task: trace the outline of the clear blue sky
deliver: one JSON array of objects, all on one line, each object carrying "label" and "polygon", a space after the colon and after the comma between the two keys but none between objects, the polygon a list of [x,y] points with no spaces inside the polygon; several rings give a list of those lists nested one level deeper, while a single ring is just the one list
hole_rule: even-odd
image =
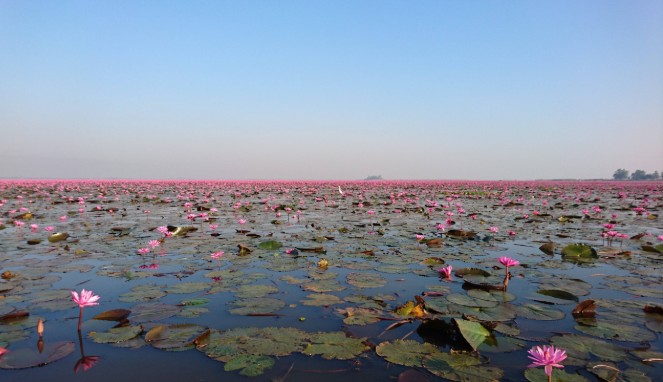
[{"label": "clear blue sky", "polygon": [[60,1],[0,0],[0,177],[200,179],[358,179],[377,174],[389,179],[470,179],[609,178],[617,168],[663,171],[663,2],[659,1],[250,1]]}]

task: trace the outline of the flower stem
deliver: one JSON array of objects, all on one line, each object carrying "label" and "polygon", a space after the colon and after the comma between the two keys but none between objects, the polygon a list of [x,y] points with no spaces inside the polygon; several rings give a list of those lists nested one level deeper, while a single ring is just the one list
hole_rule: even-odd
[{"label": "flower stem", "polygon": [[83,312],[83,308],[81,305],[79,313],[78,329],[78,333],[79,332],[81,331],[82,321]]}]

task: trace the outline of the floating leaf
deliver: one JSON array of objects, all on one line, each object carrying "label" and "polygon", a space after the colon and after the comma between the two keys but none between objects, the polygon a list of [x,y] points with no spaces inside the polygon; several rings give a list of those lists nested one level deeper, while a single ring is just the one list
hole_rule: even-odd
[{"label": "floating leaf", "polygon": [[66,357],[75,350],[75,345],[73,342],[63,341],[61,342],[51,342],[45,343],[44,347],[41,352],[32,346],[26,348],[12,349],[0,357],[0,368],[7,369],[19,369],[43,366]]},{"label": "floating leaf", "polygon": [[541,289],[536,292],[539,294],[556,298],[557,299],[568,300],[577,302],[579,300],[577,296],[573,295],[573,294],[562,290],[548,289]]},{"label": "floating leaf", "polygon": [[382,312],[380,310],[357,307],[349,307],[345,309],[337,309],[338,313],[345,316],[343,322],[347,325],[365,325],[374,323],[380,321],[380,317],[382,316]]},{"label": "floating leaf", "polygon": [[165,350],[176,351],[186,350],[194,347],[194,341],[209,328],[204,326],[192,324],[174,324],[172,325],[160,325],[156,326],[146,333],[145,337],[145,341],[149,343],[156,348]]},{"label": "floating leaf", "polygon": [[132,311],[125,309],[115,309],[107,311],[96,315],[92,318],[96,320],[117,321],[121,321],[125,319]]},{"label": "floating leaf", "polygon": [[240,374],[245,376],[252,377],[260,376],[267,370],[272,368],[275,364],[275,362],[273,358],[265,356],[253,355],[241,355],[231,359],[224,365],[224,371],[230,371],[241,370]]},{"label": "floating leaf", "polygon": [[586,360],[590,358],[590,353],[602,360],[612,361],[616,362],[625,361],[628,357],[627,349],[623,348],[619,346],[602,340],[597,338],[580,335],[570,334],[551,337],[551,343],[558,347],[565,349],[569,357]]},{"label": "floating leaf", "polygon": [[384,286],[387,282],[385,278],[377,274],[365,273],[350,273],[347,277],[347,282],[352,285],[361,288],[376,288]]},{"label": "floating leaf", "polygon": [[530,319],[537,320],[557,320],[561,319],[565,317],[565,313],[563,311],[544,305],[538,304],[528,303],[515,307],[516,311],[519,316]]},{"label": "floating leaf", "polygon": [[355,338],[347,337],[345,333],[341,332],[321,332],[311,335],[310,342],[302,352],[307,355],[320,355],[325,359],[336,359],[345,360],[354,358],[363,352],[370,349],[364,342],[366,338]]},{"label": "floating leaf", "polygon": [[656,339],[656,335],[650,331],[646,329],[618,322],[610,322],[603,320],[586,319],[582,318],[575,320],[579,323],[575,327],[576,330],[593,336],[620,341],[637,342],[652,341]]},{"label": "floating leaf", "polygon": [[55,233],[48,236],[48,241],[52,243],[60,242],[61,241],[66,240],[69,236],[69,234],[64,232],[57,232],[59,233]]},{"label": "floating leaf", "polygon": [[279,299],[262,297],[264,298],[251,298],[236,300],[232,304],[238,308],[230,309],[230,313],[238,315],[252,315],[273,313],[281,309],[285,306],[285,302]]},{"label": "floating leaf", "polygon": [[595,316],[596,305],[594,300],[589,299],[581,302],[573,309],[572,314],[575,317],[583,317],[587,318]]},{"label": "floating leaf", "polygon": [[574,258],[579,259],[594,258],[598,258],[598,255],[595,249],[587,245],[583,244],[569,244],[562,249],[561,253],[564,258]]},{"label": "floating leaf", "polygon": [[554,249],[555,247],[553,242],[549,242],[540,246],[539,249],[544,253],[548,255],[554,255]]},{"label": "floating leaf", "polygon": [[181,283],[172,285],[165,290],[166,293],[173,294],[187,294],[191,293],[198,292],[208,289],[211,287],[210,283],[204,282],[188,282],[186,283]]},{"label": "floating leaf", "polygon": [[114,343],[126,341],[134,338],[140,334],[143,330],[143,327],[139,325],[140,326],[129,326],[123,327],[111,328],[106,332],[97,332],[93,331],[88,334],[89,337],[93,339],[94,342],[99,343]]},{"label": "floating leaf", "polygon": [[343,301],[338,297],[334,295],[324,294],[307,294],[307,300],[302,300],[302,305],[313,306],[328,306],[342,303]]},{"label": "floating leaf", "polygon": [[[580,375],[576,374],[571,374],[564,371],[560,369],[553,368],[552,373],[552,380],[556,382],[588,382],[588,380]],[[548,377],[543,368],[527,368],[524,373],[525,378],[530,382],[548,382]]]},{"label": "floating leaf", "polygon": [[465,339],[470,345],[474,350],[490,336],[490,333],[484,326],[477,322],[467,321],[467,320],[455,318],[454,321],[458,327],[461,333]]},{"label": "floating leaf", "polygon": [[428,356],[424,360],[423,365],[427,370],[436,375],[449,380],[459,382],[497,382],[503,377],[503,371],[499,368],[482,365],[484,362],[479,358],[466,354],[452,354],[437,352]]},{"label": "floating leaf", "polygon": [[377,354],[392,363],[407,366],[420,367],[422,365],[424,357],[439,352],[436,346],[428,343],[421,343],[411,340],[396,340],[392,342],[382,342],[375,349]]},{"label": "floating leaf", "polygon": [[258,246],[260,249],[267,250],[276,250],[282,247],[282,243],[278,241],[274,240],[268,240],[270,241],[265,241],[260,243]]},{"label": "floating leaf", "polygon": [[132,314],[130,317],[131,321],[136,322],[142,322],[159,321],[163,319],[171,317],[177,314],[181,311],[181,308],[173,305],[169,305],[161,303],[144,303],[135,305],[131,308]]}]

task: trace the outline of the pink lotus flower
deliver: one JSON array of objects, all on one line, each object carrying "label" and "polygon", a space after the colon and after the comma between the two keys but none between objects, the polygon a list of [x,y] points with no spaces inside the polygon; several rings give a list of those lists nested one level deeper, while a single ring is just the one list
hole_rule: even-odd
[{"label": "pink lotus flower", "polygon": [[239,219],[238,222],[240,225],[246,224],[247,221],[244,219]]},{"label": "pink lotus flower", "polygon": [[149,246],[153,249],[159,246],[160,244],[161,243],[157,240],[150,240],[148,243]]},{"label": "pink lotus flower", "polygon": [[518,234],[514,231],[510,230],[509,232],[508,230],[508,235],[511,236],[515,236]]},{"label": "pink lotus flower", "polygon": [[489,231],[493,233],[497,233],[499,232],[499,228],[495,226],[493,226],[489,228]]},{"label": "pink lotus flower", "polygon": [[6,353],[9,351],[5,348],[0,346],[0,357],[1,357]]},{"label": "pink lotus flower", "polygon": [[425,237],[424,235],[418,234],[416,235],[415,236],[417,241],[422,241]]},{"label": "pink lotus flower", "polygon": [[77,304],[82,308],[86,306],[93,306],[98,305],[97,301],[101,298],[99,296],[93,295],[93,291],[87,291],[83,289],[80,295],[75,291],[71,291],[73,301]]},{"label": "pink lotus flower", "polygon": [[544,366],[545,373],[548,377],[548,381],[551,381],[552,377],[552,367],[561,368],[565,367],[559,363],[567,358],[565,350],[559,349],[552,346],[543,345],[542,347],[536,346],[528,351],[529,356],[528,357],[534,362],[527,367],[533,367]]},{"label": "pink lotus flower", "polygon": [[93,306],[98,305],[97,301],[101,298],[95,294],[94,296],[92,291],[86,291],[84,288],[79,295],[76,291],[71,291],[73,301],[79,305],[79,313],[78,330],[80,333],[81,329],[83,311],[84,307],[89,306]]},{"label": "pink lotus flower", "polygon": [[30,226],[31,232],[37,232],[37,231],[39,227],[37,224],[31,224]]},{"label": "pink lotus flower", "polygon": [[50,232],[54,231],[55,228],[52,226],[48,226],[44,228],[45,231]]},{"label": "pink lotus flower", "polygon": [[510,267],[514,266],[518,266],[520,264],[519,261],[513,259],[509,257],[504,256],[499,258],[499,262],[507,268]]},{"label": "pink lotus flower", "polygon": [[165,235],[169,232],[167,226],[161,226],[156,229],[156,230],[161,233]]},{"label": "pink lotus flower", "polygon": [[438,272],[442,275],[447,279],[450,280],[451,278],[452,267],[453,266],[449,265],[447,267],[439,269]]},{"label": "pink lotus flower", "polygon": [[212,256],[210,257],[218,260],[224,253],[224,251],[220,251],[218,252],[213,253],[209,256]]},{"label": "pink lotus flower", "polygon": [[67,220],[67,216],[66,215],[62,215],[64,216],[59,217],[59,220],[63,222],[65,222]]},{"label": "pink lotus flower", "polygon": [[150,248],[146,247],[142,248],[139,248],[137,252],[141,255],[148,255],[146,254],[150,253]]}]

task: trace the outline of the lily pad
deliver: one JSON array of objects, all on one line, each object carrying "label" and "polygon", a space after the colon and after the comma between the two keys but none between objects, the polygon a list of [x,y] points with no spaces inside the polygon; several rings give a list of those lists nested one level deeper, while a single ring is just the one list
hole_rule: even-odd
[{"label": "lily pad", "polygon": [[418,367],[422,366],[424,358],[429,355],[434,354],[439,352],[436,346],[428,343],[422,343],[411,340],[396,340],[392,342],[382,342],[375,349],[377,354],[392,363],[407,366]]},{"label": "lily pad", "polygon": [[545,305],[532,303],[528,303],[515,307],[518,316],[534,320],[559,320],[565,317],[565,313],[562,311],[552,307]]},{"label": "lily pad", "polygon": [[320,355],[326,360],[337,359],[344,360],[356,358],[360,354],[371,348],[365,344],[366,338],[355,338],[347,337],[345,333],[341,332],[319,332],[321,333],[312,334],[310,338],[310,342],[302,352],[307,355]]},{"label": "lily pad", "polygon": [[195,347],[194,340],[204,333],[208,328],[204,326],[192,324],[175,324],[171,325],[159,325],[154,327],[145,334],[145,341],[149,343],[154,347],[160,349],[174,351],[188,350]]},{"label": "lily pad", "polygon": [[343,301],[338,297],[334,295],[324,294],[308,294],[306,300],[302,300],[302,305],[313,306],[328,306],[342,303]]},{"label": "lily pad", "polygon": [[569,244],[562,249],[561,253],[564,258],[583,259],[594,258],[598,258],[598,255],[595,249],[585,244]]},{"label": "lily pad", "polygon": [[38,351],[35,347],[31,346],[28,348],[11,349],[6,353],[0,357],[0,368],[5,369],[19,369],[43,366],[54,362],[66,357],[75,350],[75,343],[67,341],[46,343],[42,351]]},{"label": "lily pad", "polygon": [[99,343],[114,343],[126,341],[134,338],[140,334],[143,330],[143,327],[139,325],[140,326],[130,326],[114,328],[110,328],[107,332],[99,332],[91,331],[88,335],[94,342]]},{"label": "lily pad", "polygon": [[258,248],[265,250],[277,250],[282,247],[282,243],[278,241],[274,240],[268,240],[270,241],[266,241],[259,243]]},{"label": "lily pad", "polygon": [[286,305],[285,302],[279,299],[263,297],[261,298],[251,298],[235,300],[232,304],[237,308],[230,309],[230,313],[238,315],[257,315],[273,313],[281,309]]},{"label": "lily pad", "polygon": [[459,382],[497,382],[503,377],[503,372],[500,368],[483,365],[485,362],[478,358],[467,354],[452,354],[437,352],[428,356],[424,360],[423,365],[427,370],[436,375],[449,380]]},{"label": "lily pad", "polygon": [[581,318],[575,321],[579,323],[575,327],[575,329],[586,334],[602,338],[620,341],[637,342],[652,341],[656,339],[656,335],[652,332],[644,328],[639,327],[618,322],[611,322],[604,320],[597,320]]},{"label": "lily pad", "polygon": [[257,355],[241,355],[229,360],[224,366],[224,371],[231,371],[240,370],[240,374],[249,377],[254,377],[262,375],[267,370],[272,368],[275,364],[274,359],[270,357]]},{"label": "lily pad", "polygon": [[462,319],[455,318],[454,321],[458,327],[461,333],[465,339],[475,351],[490,335],[490,332],[484,326],[477,322],[474,322]]},{"label": "lily pad", "polygon": [[[553,367],[552,376],[552,380],[562,382],[588,382],[588,380],[581,375],[568,373],[562,370]],[[526,379],[530,382],[548,382],[548,377],[543,368],[539,367],[540,368],[529,368],[525,370],[524,375]]]},{"label": "lily pad", "polygon": [[352,285],[361,288],[376,288],[384,286],[387,282],[385,278],[377,274],[365,273],[350,273],[347,277],[347,282]]}]

